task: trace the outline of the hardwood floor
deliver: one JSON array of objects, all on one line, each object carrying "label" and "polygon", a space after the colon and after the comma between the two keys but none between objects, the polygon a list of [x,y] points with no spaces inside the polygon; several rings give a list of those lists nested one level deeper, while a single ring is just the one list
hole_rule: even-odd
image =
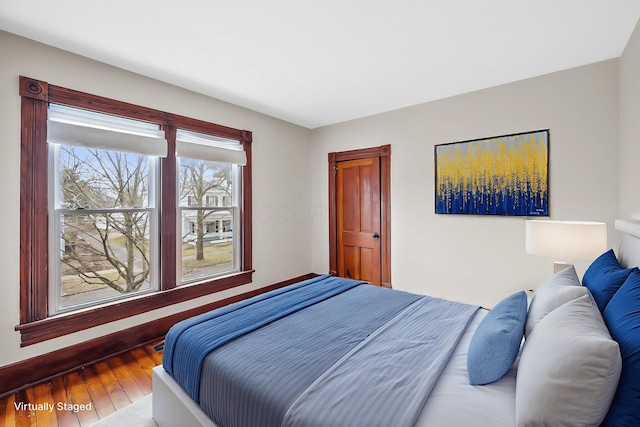
[{"label": "hardwood floor", "polygon": [[87,426],[121,409],[151,393],[152,368],[162,363],[162,351],[155,351],[152,344],[131,350],[111,358],[56,377],[48,381],[0,399],[0,427],[27,426],[48,427]]}]

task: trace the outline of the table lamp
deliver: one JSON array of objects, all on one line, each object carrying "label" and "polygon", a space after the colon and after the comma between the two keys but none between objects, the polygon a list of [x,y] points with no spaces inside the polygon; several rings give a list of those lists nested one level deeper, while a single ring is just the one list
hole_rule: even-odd
[{"label": "table lamp", "polygon": [[555,258],[559,261],[554,262],[554,274],[572,265],[567,260],[593,260],[607,250],[607,232],[606,223],[600,222],[543,220],[526,220],[526,253]]}]

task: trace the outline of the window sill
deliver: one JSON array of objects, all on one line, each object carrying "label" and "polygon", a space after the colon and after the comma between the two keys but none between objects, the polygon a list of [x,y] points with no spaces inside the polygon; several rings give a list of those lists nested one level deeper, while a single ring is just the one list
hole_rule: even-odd
[{"label": "window sill", "polygon": [[119,301],[95,308],[55,316],[16,326],[15,329],[21,333],[21,348],[30,345],[136,315],[185,301],[246,284],[251,283],[253,270],[250,270],[218,278],[212,281],[189,286],[182,286],[167,290],[139,296],[123,301]]}]

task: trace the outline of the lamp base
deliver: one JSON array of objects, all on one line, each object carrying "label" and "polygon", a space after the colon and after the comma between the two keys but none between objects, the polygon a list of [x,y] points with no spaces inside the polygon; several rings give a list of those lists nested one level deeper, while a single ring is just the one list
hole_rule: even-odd
[{"label": "lamp base", "polygon": [[554,261],[554,273],[557,273],[563,270],[572,266],[572,265],[574,265],[569,263],[556,261],[555,263]]}]

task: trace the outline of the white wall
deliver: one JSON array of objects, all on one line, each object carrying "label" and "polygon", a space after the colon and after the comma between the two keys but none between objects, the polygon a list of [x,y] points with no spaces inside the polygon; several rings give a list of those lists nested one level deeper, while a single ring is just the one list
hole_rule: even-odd
[{"label": "white wall", "polygon": [[[0,148],[0,198],[4,207],[0,211],[0,261],[2,302],[0,308],[0,366],[8,364],[119,330],[252,289],[311,272],[310,253],[308,249],[312,212],[309,190],[311,177],[308,172],[309,144],[309,130],[154,80],[15,36],[0,31]],[[24,348],[19,348],[19,333],[14,330],[19,320],[20,137],[20,97],[18,93],[18,75],[40,79],[53,84],[108,97],[253,132],[253,264],[256,271],[253,283],[238,289],[224,292],[130,318]]]},{"label": "white wall", "polygon": [[638,163],[640,159],[640,32],[640,20],[626,47],[620,60],[620,103],[621,107],[620,120],[620,160],[619,164],[620,178],[620,214],[622,218],[626,218],[640,220],[640,167]]},{"label": "white wall", "polygon": [[[536,286],[551,274],[553,260],[526,254],[524,240],[525,218],[434,214],[434,145],[483,137],[550,128],[550,214],[553,219],[606,221],[609,225],[611,246],[617,245],[612,226],[618,211],[618,60],[612,60],[586,66],[314,130],[312,134],[312,190],[314,203],[327,207],[327,152],[391,144],[392,284],[393,288],[491,306],[510,293]],[[317,217],[312,230],[313,271],[328,271],[328,221]],[[580,274],[586,267],[586,263],[575,263]]]}]

